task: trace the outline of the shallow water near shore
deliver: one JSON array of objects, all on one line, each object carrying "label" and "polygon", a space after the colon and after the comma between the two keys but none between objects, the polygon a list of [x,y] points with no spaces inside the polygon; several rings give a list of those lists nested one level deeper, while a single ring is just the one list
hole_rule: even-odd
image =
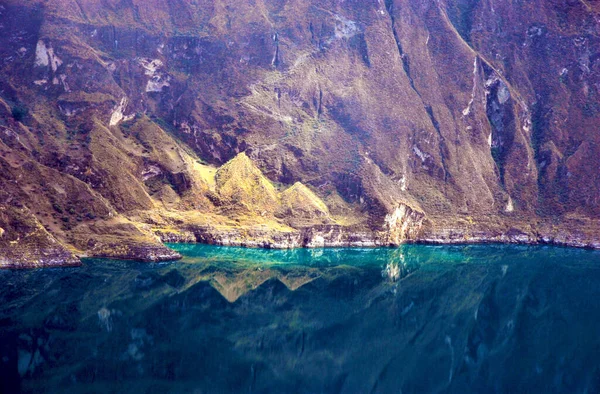
[{"label": "shallow water near shore", "polygon": [[263,250],[199,245],[169,245],[185,256],[180,262],[151,264],[88,258],[80,268],[0,272],[0,392],[87,393],[91,392],[298,393],[545,392],[600,392],[600,252],[579,249],[496,245],[445,246],[405,245],[399,248]]}]

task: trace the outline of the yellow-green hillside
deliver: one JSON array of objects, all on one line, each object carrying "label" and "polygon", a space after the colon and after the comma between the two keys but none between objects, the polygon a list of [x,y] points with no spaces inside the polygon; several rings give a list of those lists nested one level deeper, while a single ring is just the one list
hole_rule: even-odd
[{"label": "yellow-green hillside", "polygon": [[306,219],[329,218],[329,209],[320,198],[306,186],[300,182],[296,182],[293,186],[289,188],[280,194],[280,208],[278,212],[278,216],[287,218]]},{"label": "yellow-green hillside", "polygon": [[235,208],[241,208],[249,212],[255,212],[263,215],[273,213],[277,208],[278,204],[277,191],[271,182],[264,176],[260,170],[245,153],[241,153],[217,170],[215,181],[216,181],[216,190],[225,205],[231,206]]}]

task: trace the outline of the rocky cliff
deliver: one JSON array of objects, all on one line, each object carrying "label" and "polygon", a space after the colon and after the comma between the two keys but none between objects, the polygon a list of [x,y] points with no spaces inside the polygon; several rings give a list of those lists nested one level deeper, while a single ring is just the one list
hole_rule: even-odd
[{"label": "rocky cliff", "polygon": [[600,219],[600,7],[591,1],[387,0],[370,1],[254,0],[151,0],[3,0],[0,11],[0,266],[73,263],[82,255],[161,260],[179,257],[161,244],[161,240],[199,241],[252,246],[394,245],[411,239],[438,242],[542,242],[599,247]]}]

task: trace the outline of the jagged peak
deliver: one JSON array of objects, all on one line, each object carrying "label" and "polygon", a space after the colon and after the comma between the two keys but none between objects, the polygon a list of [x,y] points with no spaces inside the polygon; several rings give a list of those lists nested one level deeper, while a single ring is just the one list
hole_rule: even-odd
[{"label": "jagged peak", "polygon": [[325,215],[328,215],[329,211],[327,206],[320,197],[319,197],[304,184],[298,181],[288,189],[281,193],[280,197],[283,205],[287,205],[291,208],[302,208],[302,206],[310,206],[317,209]]},{"label": "jagged peak", "polygon": [[216,190],[219,195],[226,200],[237,205],[245,206],[252,211],[260,211],[261,214],[275,211],[278,204],[278,199],[276,190],[272,183],[264,176],[262,172],[250,158],[243,151],[236,156],[217,170],[216,177]]},{"label": "jagged peak", "polygon": [[316,219],[321,220],[324,218],[329,218],[329,209],[322,199],[318,196],[306,186],[300,182],[296,182],[295,184],[280,194],[280,199],[281,205],[278,216],[294,219],[299,219],[313,221]]},{"label": "jagged peak", "polygon": [[240,176],[242,173],[249,174],[261,175],[262,177],[262,172],[256,165],[248,156],[245,152],[241,152],[220,167],[217,172],[217,178],[229,171],[237,171]]}]

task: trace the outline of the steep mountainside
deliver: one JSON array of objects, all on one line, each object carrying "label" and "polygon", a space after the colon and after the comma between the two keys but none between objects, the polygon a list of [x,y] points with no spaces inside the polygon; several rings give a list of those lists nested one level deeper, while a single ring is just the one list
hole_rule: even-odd
[{"label": "steep mountainside", "polygon": [[600,5],[586,0],[493,1],[489,0],[323,0],[2,0],[0,10],[0,266],[42,265],[77,262],[77,255],[164,260],[179,257],[159,240],[208,242],[270,247],[397,244],[406,240],[548,242],[600,248]]}]

